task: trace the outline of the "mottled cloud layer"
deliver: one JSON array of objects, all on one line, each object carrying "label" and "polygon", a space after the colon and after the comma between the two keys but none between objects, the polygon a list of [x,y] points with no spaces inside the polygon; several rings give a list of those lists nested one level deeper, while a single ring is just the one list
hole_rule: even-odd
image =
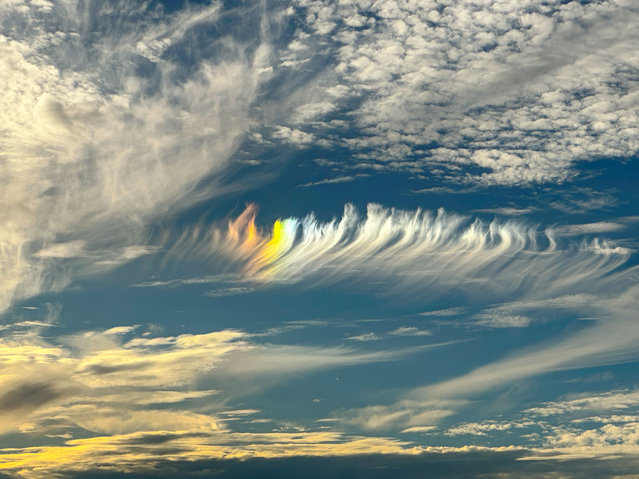
[{"label": "mottled cloud layer", "polygon": [[[435,176],[454,181],[490,184],[527,184],[531,182],[562,182],[578,172],[577,162],[603,158],[628,158],[638,153],[639,99],[636,81],[639,70],[639,34],[627,20],[637,15],[637,6],[628,1],[577,2],[493,1],[383,1],[356,0],[343,2],[298,0],[295,5],[305,20],[282,58],[284,63],[301,69],[312,68],[313,60],[329,50],[322,74],[333,82],[321,101],[300,105],[296,128],[326,139],[324,144],[345,147],[354,153],[355,160],[334,161],[332,166],[346,170],[404,170],[424,179]],[[321,122],[308,123],[309,114]]]}]

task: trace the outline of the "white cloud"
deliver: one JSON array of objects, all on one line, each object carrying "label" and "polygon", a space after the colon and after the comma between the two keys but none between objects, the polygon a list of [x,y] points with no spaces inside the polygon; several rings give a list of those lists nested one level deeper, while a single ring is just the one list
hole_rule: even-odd
[{"label": "white cloud", "polygon": [[403,326],[389,332],[388,331],[388,335],[397,336],[428,336],[432,335],[432,332],[427,330],[422,330],[416,327]]},{"label": "white cloud", "polygon": [[[66,285],[70,279],[69,270],[56,267],[57,260],[74,258],[87,274],[95,263],[99,270],[116,266],[151,251],[145,244],[144,226],[155,217],[215,194],[215,178],[209,191],[194,192],[197,181],[225,170],[241,136],[249,130],[249,112],[259,86],[266,77],[260,72],[268,62],[268,47],[259,47],[259,35],[250,40],[258,46],[253,55],[248,53],[249,44],[230,37],[225,39],[226,54],[196,53],[188,66],[167,51],[187,48],[199,26],[216,21],[220,10],[218,3],[205,7],[188,7],[170,18],[159,9],[145,5],[40,1],[21,5],[5,2],[0,10],[3,33],[0,37],[0,70],[7,86],[0,100],[0,151],[3,159],[0,169],[0,311],[6,309],[12,301]],[[46,16],[36,10],[47,9]],[[199,38],[202,42],[219,40]]]},{"label": "white cloud", "polygon": [[[639,36],[626,19],[638,14],[634,4],[615,2],[489,2],[471,5],[464,1],[439,2],[341,2],[297,0],[297,4],[305,19],[284,56],[295,57],[303,51],[307,67],[328,48],[337,60],[330,75],[323,65],[322,74],[340,89],[334,101],[343,108],[352,131],[345,140],[332,140],[350,148],[358,161],[379,168],[420,173],[428,170],[449,180],[509,184],[567,180],[575,173],[575,162],[599,158],[630,157],[638,151],[639,107],[635,78],[639,67]],[[342,166],[346,170],[356,165],[345,161]],[[473,173],[472,167],[481,167],[485,172]],[[335,107],[328,116],[335,119]]]},{"label": "white cloud", "polygon": [[372,332],[367,332],[369,333],[364,333],[359,335],[351,336],[346,337],[347,340],[358,341],[362,342],[373,341],[377,341],[383,338]]},{"label": "white cloud", "polygon": [[634,305],[638,289],[635,285],[616,297],[598,300],[590,312],[597,320],[594,324],[564,338],[545,341],[489,364],[479,367],[464,375],[430,386],[423,387],[412,392],[410,396],[414,398],[451,397],[468,397],[480,392],[497,388],[516,380],[553,371],[622,363],[639,357],[639,351],[636,346],[639,339],[639,330],[635,323]]},{"label": "white cloud", "polygon": [[448,308],[439,310],[427,311],[418,314],[421,316],[430,317],[428,316],[441,317],[456,316],[463,315],[467,310],[463,307],[454,307],[452,308]]},{"label": "white cloud", "polygon": [[50,246],[35,253],[34,256],[42,258],[71,258],[85,255],[84,249],[86,243],[81,240],[65,243],[61,243]]},{"label": "white cloud", "polygon": [[298,129],[293,129],[286,127],[281,126],[277,128],[273,135],[276,138],[281,139],[293,144],[300,145],[304,145],[309,143],[313,140],[313,136],[310,134]]},{"label": "white cloud", "polygon": [[474,321],[474,324],[491,328],[517,328],[526,327],[531,324],[531,320],[528,316],[508,314],[500,313],[488,312],[478,315]]},{"label": "white cloud", "polygon": [[485,436],[491,433],[510,430],[514,427],[523,427],[521,424],[505,422],[486,421],[486,422],[465,423],[448,429],[444,432],[447,435],[453,436],[462,435]]},{"label": "white cloud", "polygon": [[432,335],[432,332],[427,330],[423,330],[416,327],[403,326],[384,333],[369,332],[346,337],[347,340],[358,341],[378,341],[390,337],[413,337],[428,336]]},{"label": "white cloud", "polygon": [[444,400],[422,401],[403,400],[388,406],[377,405],[362,408],[337,411],[335,419],[343,423],[369,431],[400,430],[405,431],[414,428],[426,428],[430,429],[438,425],[446,418],[455,414],[455,409],[463,405],[465,401],[455,400]]},{"label": "white cloud", "polygon": [[621,231],[626,229],[626,225],[617,222],[609,221],[601,221],[599,222],[564,226],[557,229],[558,234],[571,235],[575,235],[592,234]]},{"label": "white cloud", "polygon": [[322,185],[351,182],[359,178],[369,176],[364,174],[360,174],[358,175],[352,175],[340,176],[307,183],[299,186],[304,188]]},{"label": "white cloud", "polygon": [[594,412],[601,412],[610,413],[614,411],[629,411],[634,412],[639,403],[639,391],[610,391],[610,392],[599,394],[584,394],[579,397],[546,403],[541,406],[536,407],[525,410],[524,412],[535,416],[545,417],[555,415],[567,415],[586,412],[590,414]]},{"label": "white cloud", "polygon": [[[303,286],[347,282],[352,288],[355,284],[368,288],[383,287],[386,294],[407,296],[412,292],[421,302],[458,291],[479,301],[474,307],[481,308],[500,301],[546,300],[557,296],[594,293],[601,294],[611,289],[617,291],[630,284],[624,280],[630,273],[622,271],[631,251],[598,239],[577,244],[559,240],[551,229],[543,231],[520,223],[496,220],[487,223],[439,210],[436,214],[420,211],[402,211],[369,204],[365,217],[361,217],[353,206],[346,205],[342,218],[320,224],[313,215],[302,218],[286,218],[275,223],[271,234],[260,230],[255,224],[256,208],[251,206],[228,226],[228,231],[215,228],[204,233],[184,233],[189,244],[180,242],[170,246],[169,261],[174,253],[180,259],[183,248],[195,253],[203,263],[211,258],[219,264],[221,255],[229,259],[225,262],[243,270],[247,280],[262,284],[297,283]],[[521,313],[508,319],[501,313],[501,322],[522,325],[527,321]],[[493,326],[500,322],[493,317]],[[619,274],[608,274],[619,269]]]}]

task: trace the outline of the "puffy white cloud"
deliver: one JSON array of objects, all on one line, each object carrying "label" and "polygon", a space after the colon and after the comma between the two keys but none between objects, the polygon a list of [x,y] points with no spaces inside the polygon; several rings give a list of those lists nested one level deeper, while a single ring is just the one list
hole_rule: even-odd
[{"label": "puffy white cloud", "polygon": [[[479,4],[462,0],[442,2],[429,1],[341,2],[298,0],[296,6],[305,20],[284,56],[305,56],[305,68],[327,49],[334,54],[334,62],[317,70],[332,85],[334,107],[308,108],[334,120],[336,111],[344,111],[351,128],[346,139],[336,138],[329,122],[324,123],[333,144],[349,146],[357,160],[343,160],[343,168],[372,167],[407,171],[419,175],[429,172],[453,181],[511,184],[568,180],[575,172],[575,162],[600,158],[627,158],[639,151],[636,138],[639,125],[639,108],[636,77],[639,66],[639,36],[626,19],[637,14],[636,7],[628,2],[512,2],[496,0]],[[314,132],[318,136],[318,125],[308,125]]]},{"label": "puffy white cloud", "polygon": [[573,415],[577,413],[585,413],[589,414],[601,412],[606,413],[610,413],[616,411],[634,411],[639,404],[639,392],[635,391],[612,391],[601,394],[584,394],[574,398],[561,401],[548,402],[540,406],[528,409],[524,412],[531,415],[545,417],[555,415]]}]

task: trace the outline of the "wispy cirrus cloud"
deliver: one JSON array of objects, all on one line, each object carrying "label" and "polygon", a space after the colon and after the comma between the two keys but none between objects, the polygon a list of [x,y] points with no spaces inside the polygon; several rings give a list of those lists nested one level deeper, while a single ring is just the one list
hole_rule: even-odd
[{"label": "wispy cirrus cloud", "polygon": [[[639,353],[637,346],[639,335],[634,308],[639,290],[635,284],[614,298],[582,297],[575,303],[589,313],[590,324],[575,332],[539,342],[506,355],[501,359],[473,368],[467,373],[446,380],[410,390],[402,394],[403,399],[392,404],[372,406],[348,411],[340,416],[344,420],[365,428],[376,428],[387,430],[436,425],[445,417],[453,416],[464,409],[464,401],[469,401],[491,391],[500,390],[517,381],[557,371],[618,364],[637,360]],[[588,408],[591,403],[594,409],[599,404],[624,409],[628,403],[637,400],[630,396],[622,399],[613,394],[608,400],[605,394],[596,401],[578,399],[566,402],[564,408]],[[561,408],[550,407],[538,411],[539,415],[561,412]],[[563,308],[572,301],[567,297],[565,301],[557,299],[556,304]],[[450,404],[443,414],[441,404]],[[553,309],[551,305],[545,304],[549,311]]]},{"label": "wispy cirrus cloud", "polygon": [[221,264],[255,284],[295,283],[301,286],[359,281],[362,286],[371,285],[370,278],[392,287],[394,295],[419,290],[422,300],[455,291],[469,297],[484,295],[484,302],[497,302],[515,293],[518,299],[546,299],[558,296],[610,290],[619,291],[629,273],[622,268],[632,254],[630,250],[599,239],[574,243],[559,239],[552,229],[543,230],[517,222],[496,220],[488,223],[440,210],[436,213],[425,211],[401,211],[370,204],[364,217],[351,205],[347,205],[341,218],[321,224],[315,217],[277,219],[269,233],[256,225],[256,207],[251,205],[224,229],[219,227],[186,231],[169,247],[166,261],[178,264],[188,260]]},{"label": "wispy cirrus cloud", "polygon": [[[346,281],[361,288],[374,288],[370,279],[383,284],[387,293],[398,295],[418,291],[422,302],[454,292],[458,307],[434,314],[468,316],[468,307],[474,311],[466,323],[491,328],[522,328],[557,318],[586,317],[592,321],[571,333],[510,353],[501,359],[472,369],[466,374],[407,392],[404,399],[393,406],[372,406],[340,415],[348,423],[371,429],[425,427],[455,413],[455,409],[436,408],[434,414],[432,405],[459,401],[505,386],[513,381],[554,371],[619,363],[639,357],[636,346],[639,330],[634,323],[633,305],[637,300],[636,267],[628,263],[632,251],[598,239],[572,243],[556,236],[552,230],[542,230],[512,221],[486,223],[439,211],[436,215],[420,211],[406,212],[370,205],[365,218],[348,205],[342,218],[321,224],[312,216],[277,220],[270,234],[260,229],[255,222],[256,210],[252,205],[236,219],[228,222],[228,230],[213,228],[203,237],[198,236],[192,251],[204,251],[212,257],[225,254],[240,274],[257,284],[294,284],[307,287]],[[350,336],[354,342],[381,340],[379,331]]]},{"label": "wispy cirrus cloud", "polygon": [[[231,167],[229,160],[250,125],[250,112],[261,84],[269,77],[269,39],[264,31],[248,40],[235,30],[213,35],[205,32],[216,29],[223,9],[220,2],[203,5],[189,5],[169,15],[159,4],[68,1],[58,2],[4,2],[0,8],[0,70],[7,88],[0,99],[0,154],[2,158],[0,165],[0,311],[5,310],[13,301],[66,285],[79,265],[87,273],[113,267],[137,257],[135,248],[147,248],[145,226],[153,219],[197,201],[215,196],[219,178]],[[252,16],[258,33],[268,14]],[[205,191],[196,185],[207,176],[210,180]]]}]

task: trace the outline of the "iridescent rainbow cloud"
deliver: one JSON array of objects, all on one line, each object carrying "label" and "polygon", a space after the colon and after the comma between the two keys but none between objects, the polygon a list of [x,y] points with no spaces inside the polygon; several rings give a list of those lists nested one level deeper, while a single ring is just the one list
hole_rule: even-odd
[{"label": "iridescent rainbow cloud", "polygon": [[255,274],[273,264],[288,251],[290,250],[294,243],[299,223],[298,219],[288,218],[283,220],[279,219],[274,222],[270,238],[260,232],[255,223],[257,208],[255,204],[249,204],[241,215],[236,219],[228,223],[228,240],[236,246],[240,255],[249,258],[247,273]]},{"label": "iridescent rainbow cloud", "polygon": [[542,230],[513,221],[493,221],[488,223],[440,210],[434,214],[427,211],[403,211],[370,204],[365,217],[360,217],[353,205],[346,205],[342,218],[322,223],[314,217],[277,219],[269,232],[263,232],[256,225],[257,206],[250,204],[240,216],[228,223],[227,234],[215,235],[225,243],[223,249],[244,264],[244,271],[249,279],[266,282],[296,282],[313,276],[313,284],[335,282],[346,279],[370,283],[381,281],[409,289],[430,290],[451,287],[476,291],[512,291],[516,289],[544,296],[571,292],[587,292],[590,284],[614,283],[619,277],[612,272],[627,262],[630,251],[599,240],[574,244],[563,241],[550,229]]}]

